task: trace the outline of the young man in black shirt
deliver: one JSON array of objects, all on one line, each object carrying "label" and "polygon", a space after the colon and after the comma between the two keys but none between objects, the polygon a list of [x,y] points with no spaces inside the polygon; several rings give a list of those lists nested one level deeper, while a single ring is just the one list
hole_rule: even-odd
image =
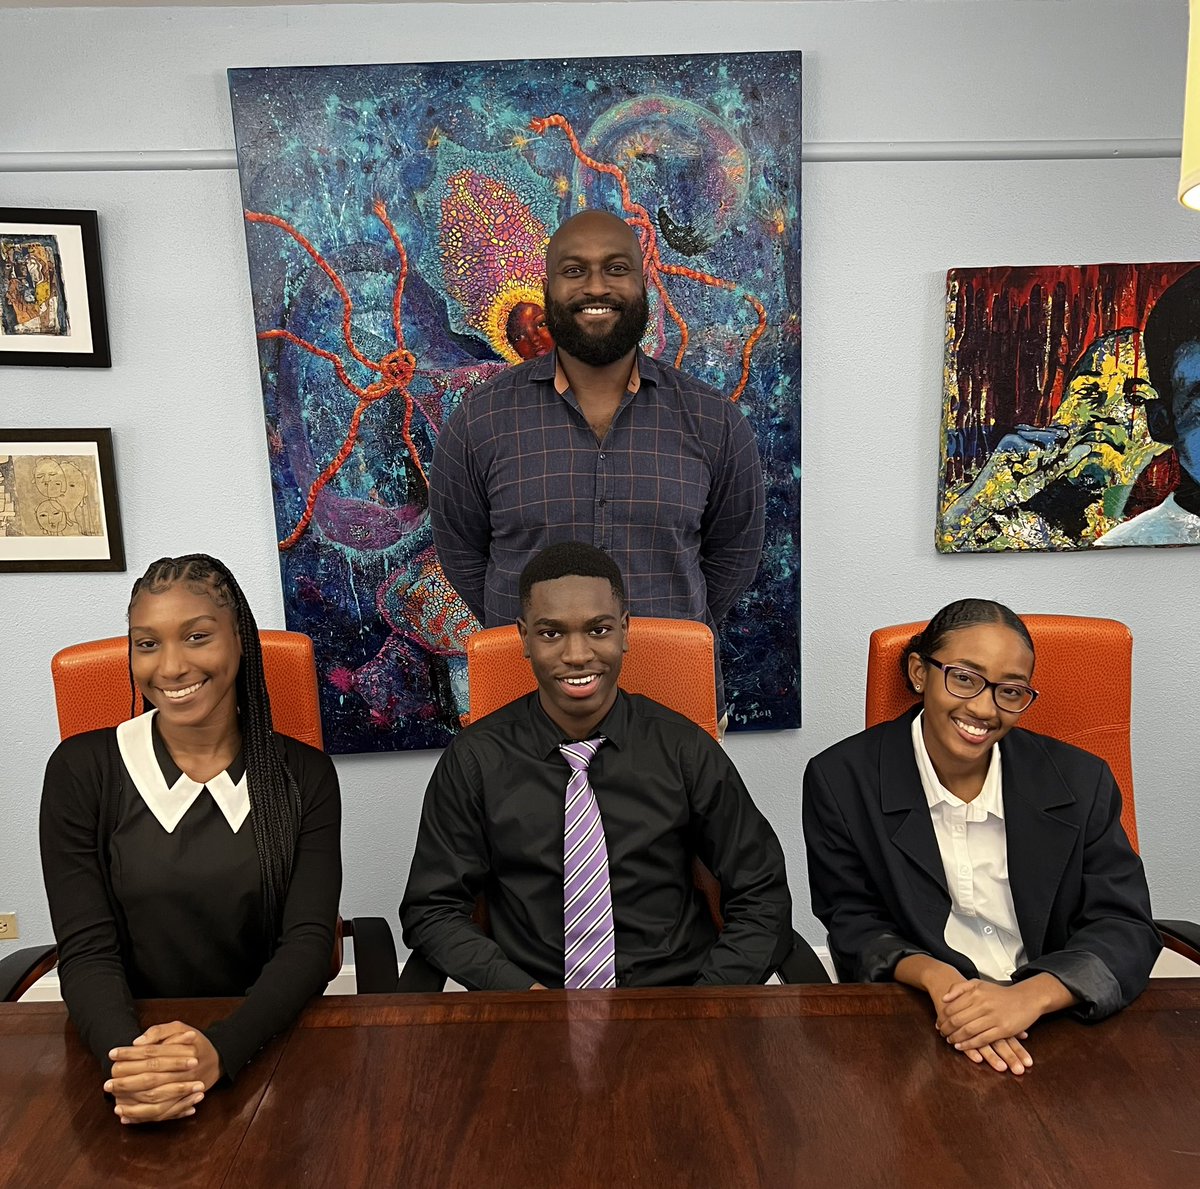
[{"label": "young man in black shirt", "polygon": [[[758,983],[767,978],[791,947],[791,904],[781,847],[722,748],[702,728],[654,701],[619,690],[617,683],[627,642],[628,615],[622,576],[610,556],[588,544],[551,545],[532,560],[521,575],[519,630],[539,688],[470,726],[445,751],[427,790],[414,859],[401,911],[405,942],[447,975],[471,989],[518,990],[533,988]],[[692,882],[689,866],[697,855],[722,884],[724,927],[719,934]],[[470,920],[478,895],[487,898],[491,936]]]}]

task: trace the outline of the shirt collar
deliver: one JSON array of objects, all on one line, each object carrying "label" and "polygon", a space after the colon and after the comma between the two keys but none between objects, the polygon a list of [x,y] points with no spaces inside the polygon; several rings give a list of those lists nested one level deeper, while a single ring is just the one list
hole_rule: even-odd
[{"label": "shirt collar", "polygon": [[198,783],[179,770],[162,740],[155,721],[157,710],[151,711],[119,724],[116,730],[118,747],[123,761],[141,798],[165,830],[171,833],[199,795],[206,787],[234,833],[239,830],[249,813],[249,799],[244,760],[240,752],[228,769],[204,784]]},{"label": "shirt collar", "polygon": [[[640,348],[635,351],[629,379],[626,388],[627,393],[636,394],[640,389],[643,379],[653,380],[652,376],[645,375],[645,365],[646,358]],[[569,381],[558,360],[557,350],[544,358],[553,358],[553,383],[556,392],[562,396],[569,388]],[[539,379],[549,378],[544,374],[540,375],[534,372],[532,378]],[[537,370],[544,372],[545,368]]]},{"label": "shirt collar", "polygon": [[993,744],[987,773],[980,794],[970,802],[964,802],[947,789],[938,778],[924,741],[922,727],[923,711],[913,719],[911,731],[915,758],[927,803],[932,811],[939,803],[966,810],[966,821],[983,823],[990,814],[1003,821],[1004,815],[1001,779],[1001,765],[999,743]]},{"label": "shirt collar", "polygon": [[[545,712],[541,704],[539,690],[528,695],[529,723],[533,738],[533,747],[536,755],[544,758],[557,752],[560,743],[569,741]],[[619,749],[628,738],[631,714],[628,696],[624,691],[618,688],[616,699],[608,714],[595,729],[591,737],[603,735],[608,742]]]}]

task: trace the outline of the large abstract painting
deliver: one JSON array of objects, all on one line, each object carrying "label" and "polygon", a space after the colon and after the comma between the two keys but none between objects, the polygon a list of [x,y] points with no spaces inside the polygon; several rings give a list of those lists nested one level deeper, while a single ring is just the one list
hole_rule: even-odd
[{"label": "large abstract painting", "polygon": [[939,551],[1064,550],[1131,545],[1200,545],[1200,271],[1195,262],[958,269],[948,272],[941,463],[936,541]]},{"label": "large abstract painting", "polygon": [[644,347],[727,392],[751,421],[759,439],[768,493],[767,539],[757,582],[724,624],[722,644],[731,721],[735,729],[799,726],[800,54],[779,53],[231,70],[230,78],[287,622],[315,640],[327,747],[336,753],[445,746],[466,707],[464,639],[477,626],[437,565],[427,513],[427,479],[440,426],[475,384],[552,346],[540,324],[544,247],[561,220],[584,208],[608,209],[627,219],[642,237],[652,313]]}]

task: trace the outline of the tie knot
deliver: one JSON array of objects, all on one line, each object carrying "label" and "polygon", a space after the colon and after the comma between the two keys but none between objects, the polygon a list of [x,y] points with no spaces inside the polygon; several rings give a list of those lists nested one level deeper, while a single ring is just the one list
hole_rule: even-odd
[{"label": "tie knot", "polygon": [[604,741],[604,736],[589,740],[558,744],[560,751],[574,772],[586,772],[590,763]]}]

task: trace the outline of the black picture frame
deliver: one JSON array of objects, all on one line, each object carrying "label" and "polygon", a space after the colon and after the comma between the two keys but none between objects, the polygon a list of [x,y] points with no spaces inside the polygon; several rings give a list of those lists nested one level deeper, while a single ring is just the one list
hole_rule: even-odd
[{"label": "black picture frame", "polygon": [[[96,210],[82,210],[0,207],[0,365],[55,367],[112,367]],[[17,331],[22,310],[41,309],[41,319],[64,323],[67,329]],[[30,263],[29,243],[42,244],[42,254]],[[30,277],[31,266],[41,275]],[[40,285],[46,289],[39,303]]]},{"label": "black picture frame", "polygon": [[[74,429],[0,428],[0,573],[125,571],[126,565],[111,430],[107,428]],[[11,532],[14,526],[28,531]]]}]

